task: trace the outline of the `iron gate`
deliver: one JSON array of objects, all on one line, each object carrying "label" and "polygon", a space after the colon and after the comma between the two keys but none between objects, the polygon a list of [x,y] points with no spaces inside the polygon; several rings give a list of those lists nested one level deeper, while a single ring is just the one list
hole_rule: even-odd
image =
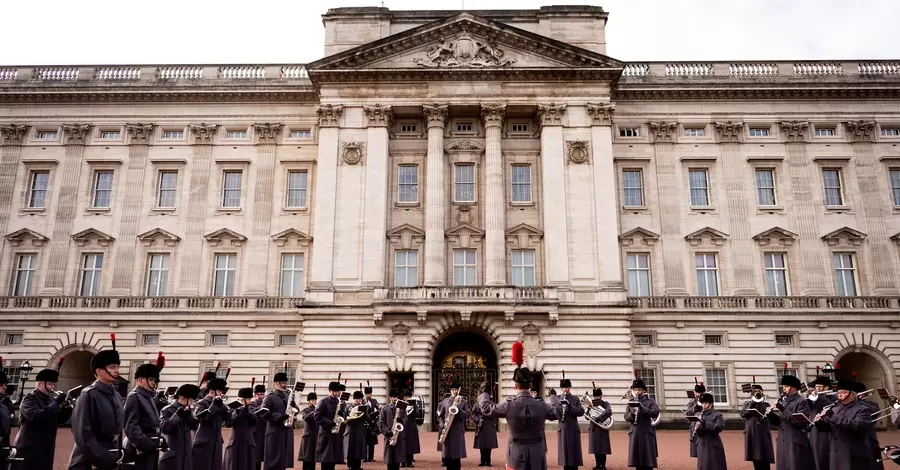
[{"label": "iron gate", "polygon": [[[459,368],[449,368],[435,369],[433,379],[435,396],[434,401],[435,405],[434,410],[436,417],[437,405],[450,395],[450,384],[456,378],[460,383],[461,387],[467,390],[469,395],[466,398],[470,411],[478,396],[483,382],[487,381],[491,386],[491,393],[495,400],[497,399],[496,369],[466,367]],[[469,419],[466,424],[467,430],[474,431],[474,425]]]}]

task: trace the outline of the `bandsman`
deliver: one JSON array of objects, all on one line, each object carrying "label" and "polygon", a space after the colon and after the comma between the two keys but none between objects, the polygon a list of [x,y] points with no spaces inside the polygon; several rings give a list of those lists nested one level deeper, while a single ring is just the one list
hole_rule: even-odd
[{"label": "bandsman", "polygon": [[314,390],[307,395],[307,405],[301,412],[301,417],[304,422],[304,426],[298,458],[302,462],[302,470],[315,470],[316,458],[316,450],[318,431],[318,426],[315,421],[314,416],[317,400],[317,395]]},{"label": "bandsman", "polygon": [[394,434],[394,422],[396,417],[396,422],[405,428],[408,421],[406,412],[402,409],[398,409],[397,404],[400,394],[399,390],[393,388],[389,393],[389,403],[381,408],[378,420],[378,427],[384,438],[384,448],[383,459],[388,470],[398,470],[401,465],[405,463],[406,453],[406,441],[401,437],[397,439],[395,445],[391,445],[391,441]]},{"label": "bandsman", "polygon": [[[830,443],[831,439],[830,435],[831,427],[827,420],[821,420],[810,430],[809,437],[816,464],[816,470],[829,470],[830,448]],[[818,376],[809,384],[814,387],[814,392],[810,393],[807,398],[812,415],[819,414],[826,406],[835,404],[835,400],[832,396],[824,394],[830,391],[831,385],[831,380],[824,376]]]},{"label": "bandsman", "polygon": [[120,357],[115,348],[115,339],[112,335],[112,349],[99,351],[91,360],[91,366],[96,380],[82,391],[75,405],[71,423],[72,432],[75,444],[71,453],[68,466],[69,470],[90,470],[95,467],[104,468],[113,468],[124,459],[124,452],[121,441],[124,424],[124,412],[121,398],[115,386],[119,378]]},{"label": "bandsman", "polygon": [[594,388],[592,394],[595,400],[600,400],[589,420],[589,453],[595,455],[595,466],[592,470],[606,470],[606,465],[607,455],[611,455],[611,446],[609,430],[598,426],[594,421],[602,423],[612,416],[611,404],[603,399],[603,393],[601,388]]},{"label": "bandsman", "polygon": [[207,386],[207,395],[193,404],[193,414],[200,424],[198,429],[193,436],[192,446],[193,470],[221,470],[222,466],[223,447],[222,426],[230,424],[231,414],[223,399],[224,394],[227,389],[226,379],[216,378],[208,381]]},{"label": "bandsman", "polygon": [[634,394],[636,406],[627,405],[625,410],[624,419],[632,425],[629,434],[629,447],[628,466],[643,470],[657,468],[658,450],[655,429],[652,425],[651,421],[659,416],[659,409],[655,401],[646,394],[646,384],[638,377],[633,382],[631,388]]},{"label": "bandsman", "polygon": [[135,470],[155,470],[158,466],[160,438],[159,433],[159,413],[154,402],[155,393],[160,377],[161,370],[165,364],[165,359],[160,351],[155,364],[143,364],[137,367],[135,374],[136,387],[126,396],[124,408],[125,420],[125,440],[124,448],[129,457],[133,461]]},{"label": "bandsman", "polygon": [[558,464],[566,470],[573,470],[583,464],[580,428],[578,422],[578,417],[584,416],[584,410],[578,397],[570,393],[571,387],[571,381],[566,378],[563,370],[563,378],[559,383],[563,394],[559,397],[562,405],[563,413],[558,424]]},{"label": "bandsman", "polygon": [[265,443],[267,424],[263,417],[264,413],[256,413],[263,407],[263,403],[266,395],[266,388],[264,384],[255,384],[253,388],[254,397],[249,406],[251,413],[257,414],[258,418],[257,424],[254,428],[255,450],[255,469],[260,470],[264,461]]},{"label": "bandsman", "polygon": [[[872,470],[884,470],[883,463],[879,461],[881,447],[874,426],[866,429],[870,452],[873,460]],[[870,393],[865,393],[869,390],[864,382],[856,382],[856,392],[860,403],[867,407],[868,411],[873,414],[879,411],[880,408],[877,403],[869,399]],[[856,375],[854,370],[853,375]]]},{"label": "bandsman", "polygon": [[334,470],[335,466],[344,461],[343,440],[334,418],[339,413],[341,390],[342,386],[338,381],[328,383],[328,396],[319,401],[314,412],[314,419],[318,427],[316,451],[316,461],[320,463],[321,470]]},{"label": "bandsman", "polygon": [[286,372],[275,373],[273,380],[273,391],[264,397],[263,406],[269,411],[261,416],[267,421],[266,426],[264,461],[263,469],[268,470],[282,470],[293,467],[293,427],[283,424],[290,408],[296,408],[296,404],[289,403],[290,393],[287,389],[288,385],[288,378]]},{"label": "bandsman", "polygon": [[10,463],[10,470],[53,470],[58,426],[69,420],[73,411],[66,399],[66,394],[55,394],[59,376],[58,370],[47,368],[37,372],[35,389],[24,396],[20,405],[20,421],[18,433],[14,444],[17,460]]},{"label": "bandsman", "polygon": [[8,378],[5,372],[2,371],[3,365],[0,357],[0,469],[7,469],[7,459],[11,452],[11,428],[13,412],[12,401],[8,398],[7,393]]},{"label": "bandsman", "polygon": [[870,430],[874,430],[870,410],[866,405],[857,399],[856,385],[852,380],[842,379],[837,382],[837,405],[830,410],[830,416],[822,415],[831,424],[830,438],[829,469],[834,470],[851,470],[875,468],[877,457],[873,457],[877,451],[880,454],[880,448],[871,449],[868,434]]},{"label": "bandsman", "polygon": [[714,396],[709,393],[703,393],[699,399],[702,410],[694,432],[693,440],[697,442],[697,470],[727,470],[727,466],[724,448],[720,434],[724,430],[725,424],[723,417],[718,411],[714,410]]},{"label": "bandsman", "polygon": [[191,384],[182,384],[176,391],[173,403],[163,408],[160,415],[160,430],[166,442],[165,447],[159,458],[159,470],[193,470],[193,459],[191,450],[192,442],[191,433],[199,428],[199,422],[195,419],[191,410],[194,403],[201,391],[197,385]]},{"label": "bandsman", "polygon": [[782,399],[774,406],[782,412],[780,419],[773,412],[769,414],[773,421],[779,424],[776,448],[776,470],[809,470],[815,468],[815,461],[809,441],[805,432],[807,422],[798,420],[792,417],[796,412],[808,417],[810,413],[809,405],[806,399],[799,395],[798,391],[801,386],[801,382],[797,377],[790,375],[784,375],[781,380],[782,392]]},{"label": "bandsman", "polygon": [[765,396],[761,385],[753,383],[751,387],[751,399],[746,400],[742,407],[740,415],[744,420],[744,445],[745,461],[752,461],[755,470],[769,470],[771,464],[775,462],[771,433],[768,421],[763,419],[763,415],[770,406],[768,402],[763,400]]},{"label": "bandsman", "polygon": [[[495,418],[484,416],[479,406],[474,406],[471,411],[472,418],[475,423],[475,430],[473,442],[473,448],[480,451],[480,466],[491,467],[491,457],[492,449],[498,448],[497,432]],[[490,394],[491,386],[489,382],[485,381],[481,384],[480,394]]]},{"label": "bandsman", "polygon": [[438,417],[442,423],[442,428],[450,421],[450,427],[446,433],[447,437],[442,444],[442,460],[447,470],[459,470],[461,466],[461,460],[467,457],[465,442],[465,427],[470,413],[464,396],[457,406],[457,413],[451,423],[450,416],[450,411],[459,395],[461,386],[458,380],[452,380],[450,387],[450,396],[438,404]]},{"label": "bandsman", "polygon": [[[682,410],[685,417],[695,415],[701,412],[702,408],[700,404],[699,399],[703,393],[706,393],[706,386],[701,382],[698,383],[696,377],[694,377],[695,384],[694,391],[694,397],[690,398]],[[692,436],[689,440],[690,452],[690,457],[697,457],[697,440],[692,438],[695,434],[694,428],[699,424],[696,422],[690,422],[689,431],[689,436]]]},{"label": "bandsman", "polygon": [[[345,419],[345,424],[343,433],[345,457],[348,466],[350,470],[360,470],[362,461],[366,458],[366,429],[365,422],[368,418],[365,408],[367,408],[363,401],[364,397],[362,389],[354,391],[352,396],[353,404],[345,408],[343,415]],[[357,419],[350,419],[351,415],[354,411],[363,413]]]},{"label": "bandsman", "polygon": [[374,462],[375,448],[378,443],[379,429],[378,431],[377,422],[379,414],[379,405],[377,399],[372,397],[373,389],[367,381],[367,385],[364,389],[364,398],[365,402],[368,406],[368,411],[371,417],[367,422],[368,426],[367,431],[367,456],[364,462]]},{"label": "bandsman", "polygon": [[[407,414],[407,423],[403,432],[406,442],[406,458],[405,463],[400,467],[414,468],[415,455],[421,453],[420,439],[419,434],[418,424],[416,420],[417,414],[421,411],[410,402],[406,410]],[[412,397],[413,390],[410,388],[403,393],[401,399],[407,399]]]},{"label": "bandsman", "polygon": [[256,463],[256,450],[255,429],[257,425],[257,416],[250,407],[251,402],[254,397],[253,388],[248,387],[239,389],[237,400],[228,405],[232,409],[230,413],[230,421],[232,429],[229,441],[225,448],[224,461],[224,470],[252,470]]}]

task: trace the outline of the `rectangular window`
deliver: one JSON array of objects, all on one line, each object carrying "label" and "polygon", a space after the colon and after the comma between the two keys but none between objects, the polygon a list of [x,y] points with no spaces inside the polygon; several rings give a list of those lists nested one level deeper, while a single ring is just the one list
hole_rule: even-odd
[{"label": "rectangular window", "polygon": [[13,289],[13,295],[21,297],[32,295],[32,287],[37,264],[36,265],[37,254],[28,253],[26,254],[18,254],[16,257],[16,272]]},{"label": "rectangular window", "polygon": [[418,283],[418,252],[413,250],[399,250],[395,252],[395,285],[399,287],[415,287]]},{"label": "rectangular window", "polygon": [[525,203],[530,203],[532,200],[532,190],[531,165],[514,165],[511,167],[512,187],[512,202]]},{"label": "rectangular window", "polygon": [[756,178],[757,198],[759,206],[776,206],[776,198],[774,174],[774,170],[770,169],[756,169]]},{"label": "rectangular window", "polygon": [[638,169],[630,169],[628,170],[623,170],[623,202],[625,207],[643,207],[642,171]]},{"label": "rectangular window", "polygon": [[627,256],[627,278],[628,296],[634,297],[651,295],[650,280],[649,254],[645,253],[629,253]]},{"label": "rectangular window", "polygon": [[473,124],[470,122],[459,122],[456,126],[456,131],[459,132],[472,132],[473,130]]},{"label": "rectangular window", "polygon": [[781,335],[775,334],[775,342],[776,346],[783,347],[792,347],[794,343],[794,335]]},{"label": "rectangular window", "polygon": [[698,295],[703,296],[718,296],[717,275],[717,263],[716,254],[705,253],[695,254],[695,259],[698,290]]},{"label": "rectangular window", "polygon": [[776,367],[776,384],[778,384],[778,388],[780,389],[781,380],[784,375],[789,375],[800,378],[799,377],[798,369],[794,368],[789,368],[785,369],[782,364]]},{"label": "rectangular window", "polygon": [[57,139],[58,135],[56,131],[39,131],[37,134],[37,138],[40,139],[46,139],[48,140],[53,139]]},{"label": "rectangular window", "polygon": [[896,206],[900,206],[900,169],[896,168],[892,168],[889,173],[891,189],[892,193],[893,204]]},{"label": "rectangular window", "polygon": [[454,166],[454,202],[474,202],[475,184],[475,166],[471,164],[460,164]]},{"label": "rectangular window", "polygon": [[815,131],[815,135],[817,136],[824,137],[835,136],[835,128],[816,128]]},{"label": "rectangular window", "polygon": [[297,336],[294,334],[278,334],[278,345],[282,347],[291,346],[296,346],[297,342]]},{"label": "rectangular window", "polygon": [[236,268],[236,254],[217,254],[215,257],[215,269],[214,278],[213,295],[221,297],[234,295]]},{"label": "rectangular window", "polygon": [[290,137],[300,139],[311,139],[311,131],[308,129],[294,129],[290,131]]},{"label": "rectangular window", "polygon": [[149,255],[148,265],[147,286],[147,296],[155,297],[160,296],[165,296],[167,292],[167,286],[169,266],[169,254],[162,254],[158,253]]},{"label": "rectangular window", "polygon": [[177,180],[178,172],[176,171],[159,171],[158,183],[157,206],[159,208],[172,208],[176,207]]},{"label": "rectangular window", "polygon": [[93,208],[109,208],[111,203],[111,196],[113,180],[113,171],[105,170],[95,172],[94,179]]},{"label": "rectangular window", "polygon": [[453,250],[453,285],[458,286],[470,286],[476,284],[476,252],[473,250]]},{"label": "rectangular window", "polygon": [[787,281],[787,271],[784,253],[764,253],[766,285],[766,295],[771,296],[788,296]]},{"label": "rectangular window", "polygon": [[286,207],[291,208],[307,208],[308,181],[308,171],[288,171],[286,202]]},{"label": "rectangular window", "polygon": [[286,297],[303,297],[304,254],[286,254],[282,256],[282,275],[281,296]]},{"label": "rectangular window", "polygon": [[417,125],[415,124],[401,124],[400,127],[400,132],[403,133],[413,133],[417,132]]},{"label": "rectangular window", "polygon": [[160,335],[157,333],[145,333],[140,335],[141,346],[155,346],[159,344]]},{"label": "rectangular window", "polygon": [[49,171],[32,171],[29,183],[28,194],[28,208],[44,208],[49,184]]},{"label": "rectangular window", "polygon": [[4,346],[21,346],[23,342],[23,333],[8,333],[4,335]]},{"label": "rectangular window", "polygon": [[881,128],[881,136],[895,137],[900,136],[900,128]]},{"label": "rectangular window", "polygon": [[833,257],[833,263],[835,272],[837,287],[837,294],[840,296],[858,296],[855,275],[854,255],[850,253],[836,253]]},{"label": "rectangular window", "polygon": [[690,198],[691,206],[698,207],[702,207],[709,206],[709,194],[708,173],[706,169],[694,169],[689,171]]},{"label": "rectangular window", "polygon": [[178,130],[168,130],[163,132],[163,139],[183,139],[184,137],[184,131]]},{"label": "rectangular window", "polygon": [[535,254],[534,250],[513,250],[511,254],[512,282],[513,286],[535,286]]},{"label": "rectangular window", "polygon": [[101,274],[103,261],[103,254],[85,254],[83,257],[83,263],[81,280],[80,295],[84,297],[99,295]]},{"label": "rectangular window", "polygon": [[228,333],[215,333],[210,335],[210,346],[228,346]]},{"label": "rectangular window", "polygon": [[239,208],[241,204],[242,176],[242,171],[226,171],[223,173],[222,200],[221,198],[223,208]]},{"label": "rectangular window", "polygon": [[516,133],[524,133],[528,132],[528,124],[520,123],[516,123],[511,125],[511,132]]},{"label": "rectangular window", "polygon": [[414,203],[418,202],[418,165],[400,165],[398,168],[398,202],[405,203]]},{"label": "rectangular window", "polygon": [[652,335],[648,334],[634,334],[634,346],[640,346],[651,347],[653,346]]},{"label": "rectangular window", "polygon": [[685,128],[684,131],[684,135],[688,137],[701,137],[705,136],[705,128],[699,127],[701,128]]},{"label": "rectangular window", "polygon": [[626,128],[619,128],[620,137],[640,137],[640,127],[628,127]]},{"label": "rectangular window", "polygon": [[825,204],[828,206],[844,206],[842,184],[841,169],[823,169],[823,176],[825,196]]},{"label": "rectangular window", "polygon": [[705,346],[711,346],[718,347],[723,345],[723,339],[722,335],[714,334],[716,335],[704,335],[704,340]]},{"label": "rectangular window", "polygon": [[715,402],[718,403],[728,403],[726,369],[708,369],[705,371],[706,379],[706,388],[708,393],[712,394]]},{"label": "rectangular window", "polygon": [[13,397],[17,396],[17,387],[19,386],[20,380],[19,364],[15,364],[9,361],[5,361],[2,368],[0,368],[6,375],[9,382],[7,386],[6,393],[7,397]]},{"label": "rectangular window", "polygon": [[102,131],[100,137],[102,139],[118,139],[122,136],[121,135],[120,131]]},{"label": "rectangular window", "polygon": [[635,370],[637,377],[641,378],[647,388],[646,392],[652,400],[656,400],[656,393],[657,389],[655,369],[651,368],[635,368]]},{"label": "rectangular window", "polygon": [[751,128],[748,134],[752,137],[765,137],[769,135],[769,129],[765,128]]},{"label": "rectangular window", "polygon": [[288,367],[285,367],[283,362],[281,365],[274,367],[274,374],[282,373],[286,374],[288,384],[292,387],[296,382],[296,368],[288,364]]},{"label": "rectangular window", "polygon": [[226,133],[226,138],[231,139],[244,139],[248,137],[248,130],[228,130]]}]

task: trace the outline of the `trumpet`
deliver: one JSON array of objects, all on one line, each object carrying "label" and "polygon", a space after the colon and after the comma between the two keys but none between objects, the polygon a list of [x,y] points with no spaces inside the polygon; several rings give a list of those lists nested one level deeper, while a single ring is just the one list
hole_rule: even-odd
[{"label": "trumpet", "polygon": [[887,407],[879,410],[871,415],[873,423],[881,419],[890,417],[895,415],[900,412],[900,398],[894,396],[890,396],[886,399],[891,404]]},{"label": "trumpet", "polygon": [[633,390],[634,389],[629,388],[621,398],[620,400],[624,400],[633,401],[636,399],[636,396]]},{"label": "trumpet", "polygon": [[824,392],[819,392],[814,389],[810,389],[807,395],[807,399],[814,402],[818,399],[819,396],[833,396],[837,394],[837,392],[832,390],[822,391]]}]

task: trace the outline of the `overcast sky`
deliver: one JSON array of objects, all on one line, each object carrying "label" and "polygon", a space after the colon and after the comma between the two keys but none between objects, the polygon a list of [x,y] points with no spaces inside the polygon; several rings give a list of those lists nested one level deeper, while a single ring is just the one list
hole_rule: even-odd
[{"label": "overcast sky", "polygon": [[[320,16],[329,8],[345,6],[381,6],[382,0],[147,0],[48,0],[34,1],[2,0],[4,46],[0,47],[0,65],[128,64],[305,63],[322,57],[324,34]],[[607,29],[608,55],[624,61],[666,60],[898,59],[900,38],[900,0],[609,0],[592,2],[610,13]],[[553,4],[588,4],[586,0],[384,0],[384,6],[393,9],[461,9],[492,9],[533,8]]]}]

